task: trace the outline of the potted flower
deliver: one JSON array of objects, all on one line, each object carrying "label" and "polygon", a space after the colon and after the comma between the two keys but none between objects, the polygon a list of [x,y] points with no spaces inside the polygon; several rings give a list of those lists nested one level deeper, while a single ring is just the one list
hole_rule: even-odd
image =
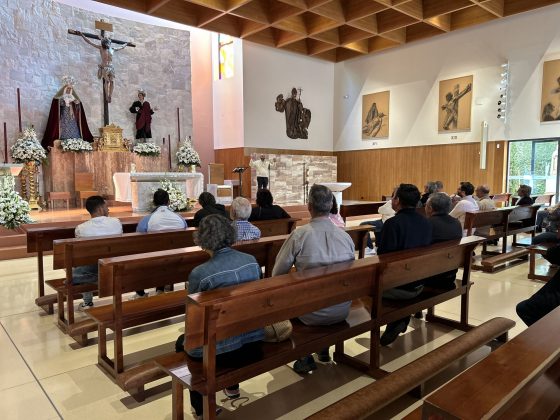
[{"label": "potted flower", "polygon": [[61,140],[60,144],[63,152],[73,152],[77,153],[88,152],[94,151],[92,145],[88,142],[80,138],[70,138],[68,139]]},{"label": "potted flower", "polygon": [[141,156],[145,156],[156,157],[160,156],[161,152],[161,147],[153,143],[141,143],[134,146],[133,151],[135,153]]},{"label": "potted flower", "polygon": [[170,180],[167,179],[160,181],[160,188],[168,192],[169,196],[169,208],[172,210],[177,212],[182,211],[190,211],[193,207],[191,202],[185,194],[181,190],[174,186]]},{"label": "potted flower", "polygon": [[15,229],[24,224],[31,223],[34,221],[29,217],[30,209],[29,204],[18,194],[14,190],[15,179],[11,176],[0,176],[0,226],[10,229]]},{"label": "potted flower", "polygon": [[190,136],[184,140],[184,142],[176,153],[177,162],[180,168],[184,166],[191,166],[191,172],[196,172],[196,168],[201,166],[199,154],[195,151],[192,145],[192,141]]}]

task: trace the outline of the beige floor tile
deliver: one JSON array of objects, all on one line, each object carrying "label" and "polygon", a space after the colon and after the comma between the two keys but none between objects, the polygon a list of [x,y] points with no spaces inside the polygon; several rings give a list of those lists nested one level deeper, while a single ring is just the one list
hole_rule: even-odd
[{"label": "beige floor tile", "polygon": [[0,391],[17,386],[32,382],[35,382],[35,379],[5,332],[3,328],[0,328]]},{"label": "beige floor tile", "polygon": [[17,420],[27,420],[31,419],[36,420],[59,418],[54,408],[38,384],[34,382],[7,389],[0,392],[0,411],[2,419]]}]

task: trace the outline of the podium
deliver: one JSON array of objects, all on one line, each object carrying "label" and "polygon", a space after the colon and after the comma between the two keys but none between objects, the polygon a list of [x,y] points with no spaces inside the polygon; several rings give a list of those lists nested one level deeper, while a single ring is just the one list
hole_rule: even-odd
[{"label": "podium", "polygon": [[232,172],[233,173],[237,173],[239,178],[239,196],[242,197],[243,197],[243,193],[242,186],[243,188],[242,181],[242,175],[248,167],[235,167]]}]

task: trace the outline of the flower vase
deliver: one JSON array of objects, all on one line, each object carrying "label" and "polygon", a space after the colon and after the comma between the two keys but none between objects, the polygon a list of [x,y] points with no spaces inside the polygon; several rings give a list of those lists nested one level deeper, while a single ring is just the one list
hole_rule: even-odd
[{"label": "flower vase", "polygon": [[185,172],[185,165],[181,164],[178,164],[177,167],[177,172]]},{"label": "flower vase", "polygon": [[195,173],[197,172],[196,169],[196,165],[192,164],[194,165],[190,165],[190,171],[191,173]]}]

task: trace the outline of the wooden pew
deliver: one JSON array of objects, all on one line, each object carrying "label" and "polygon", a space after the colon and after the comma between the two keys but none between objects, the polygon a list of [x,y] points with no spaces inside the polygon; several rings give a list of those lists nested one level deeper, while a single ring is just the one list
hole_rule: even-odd
[{"label": "wooden pew", "polygon": [[498,194],[492,195],[489,197],[495,202],[497,207],[505,207],[509,206],[509,204],[511,197],[511,193],[502,193]]},{"label": "wooden pew", "polygon": [[[155,287],[163,282],[180,283],[186,282],[192,269],[208,260],[210,256],[198,247],[178,249],[103,259],[100,260],[99,297],[113,297],[112,304],[93,308],[86,311],[87,316],[97,324],[99,341],[98,364],[111,375],[124,390],[140,389],[143,384],[160,378],[162,374],[150,360],[131,367],[124,366],[123,329],[161,320],[184,314],[187,294],[185,289],[150,298],[123,302],[122,298],[123,294],[143,288]],[[270,276],[278,252],[288,235],[282,235],[235,243],[233,248],[237,250],[254,256],[261,267],[264,267],[265,278]],[[114,330],[114,359],[107,357],[107,329]]]},{"label": "wooden pew", "polygon": [[[538,195],[533,195],[529,196],[533,199],[533,204],[542,204],[546,206],[550,206],[552,202],[552,198],[553,198],[555,194],[553,193],[547,193]],[[519,199],[519,197],[515,196],[510,198],[512,199],[511,200],[512,206],[517,205],[516,204]]]},{"label": "wooden pew", "polygon": [[[537,204],[529,206],[521,206],[505,207],[487,211],[468,212],[465,221],[465,228],[469,233],[469,226],[472,232],[477,227],[489,227],[488,223],[497,225],[491,227],[491,235],[485,237],[489,240],[502,238],[502,252],[485,258],[482,258],[479,265],[475,263],[474,268],[481,269],[486,272],[493,273],[497,268],[502,266],[513,260],[520,259],[525,259],[529,253],[527,248],[530,244],[530,241],[525,243],[517,242],[517,235],[521,233],[530,233],[531,237],[534,237],[534,232],[537,212],[541,205]],[[512,235],[512,246],[511,250],[507,251],[507,237]]]},{"label": "wooden pew", "polygon": [[[204,361],[195,360],[183,353],[166,355],[156,359],[156,363],[172,377],[173,400],[172,419],[183,419],[183,387],[199,391],[204,395],[204,419],[213,419],[215,415],[215,391],[271,370],[288,362],[325,347],[335,344],[335,360],[360,368],[375,376],[388,374],[379,369],[379,326],[461,294],[468,296],[471,252],[482,238],[471,237],[416,249],[394,253],[275,277],[263,282],[254,282],[188,296],[186,308],[186,350],[202,346],[204,350]],[[360,307],[353,308],[346,322],[331,326],[309,327],[295,321],[291,340],[285,343],[263,344],[264,357],[238,369],[221,369],[215,365],[215,346],[217,341],[282,320],[296,317],[327,306],[369,295],[373,303],[371,313]],[[458,291],[429,291],[412,300],[387,303],[382,300],[382,291],[388,289],[463,266],[465,271]],[[371,333],[370,362],[366,364],[344,354],[344,341],[367,331]],[[468,330],[468,298],[461,301],[461,322],[443,320],[447,323]],[[246,311],[247,306],[255,309],[250,312]],[[431,313],[432,320],[440,320]]]},{"label": "wooden pew", "polygon": [[386,203],[386,201],[374,202],[354,201],[350,201],[344,200],[340,206],[340,214],[344,221],[349,217],[367,215],[373,214],[377,214],[379,208]]},{"label": "wooden pew", "polygon": [[351,420],[369,417],[381,409],[405,394],[421,387],[430,379],[458,360],[506,333],[516,325],[514,321],[504,318],[493,318],[445,344],[431,351],[410,363],[398,369],[387,376],[355,392],[307,418],[309,420],[335,419],[340,420]]},{"label": "wooden pew", "polygon": [[540,243],[542,244],[533,245],[528,247],[529,255],[529,272],[527,278],[533,280],[537,280],[546,282],[550,280],[554,274],[558,271],[558,267],[553,267],[548,264],[548,268],[542,267],[536,268],[536,255],[545,255],[549,248],[554,247],[560,245],[557,243]]},{"label": "wooden pew", "polygon": [[[27,253],[36,253],[38,273],[38,296],[35,301],[36,305],[42,308],[49,314],[53,313],[53,306],[57,299],[57,295],[53,294],[45,295],[44,286],[44,254],[53,250],[53,241],[59,239],[73,238],[75,234],[75,227],[84,221],[80,221],[75,223],[46,227],[38,225],[26,225],[23,227],[26,232],[27,242]],[[122,221],[123,227],[123,232],[128,233],[136,231],[137,221]]]},{"label": "wooden pew", "polygon": [[[49,314],[53,314],[53,306],[57,301],[57,294],[50,294],[45,296],[44,289],[44,262],[43,258],[45,253],[53,250],[53,241],[56,240],[74,238],[75,227],[84,221],[74,221],[58,224],[45,226],[41,225],[25,225],[24,228],[27,238],[27,252],[32,253],[37,253],[38,279],[38,296],[35,302],[37,306],[41,307]],[[263,221],[257,221],[253,223],[261,230],[262,237],[288,234],[293,230],[300,219],[294,218]],[[132,233],[136,231],[138,222],[141,217],[132,217],[121,220],[124,233]],[[192,218],[186,218],[187,224],[192,223]]]},{"label": "wooden pew", "polygon": [[[74,323],[74,299],[77,293],[86,291],[95,292],[98,288],[96,284],[72,284],[72,267],[97,264],[98,260],[102,258],[146,252],[192,246],[194,245],[193,235],[196,229],[188,228],[187,230],[146,233],[132,233],[116,236],[108,236],[102,237],[58,240],[54,241],[53,258],[53,269],[65,269],[66,275],[64,279],[49,280],[45,282],[57,292],[57,300],[58,324],[64,332],[72,336],[83,345],[87,340],[87,332],[95,330],[95,326],[90,320],[85,320],[78,323]],[[66,300],[66,316],[63,304]]]},{"label": "wooden pew", "polygon": [[422,408],[422,418],[447,419],[506,419],[527,418],[542,419],[557,418],[560,413],[560,334],[558,334],[560,322],[560,308],[557,308],[481,361],[446,384],[425,399]]}]

